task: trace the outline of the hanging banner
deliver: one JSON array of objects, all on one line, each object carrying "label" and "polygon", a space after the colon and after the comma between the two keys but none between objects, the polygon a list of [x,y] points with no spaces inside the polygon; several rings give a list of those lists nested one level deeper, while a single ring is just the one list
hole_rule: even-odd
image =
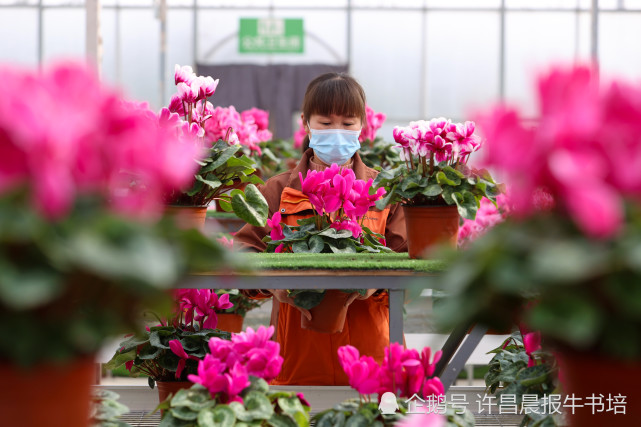
[{"label": "hanging banner", "polygon": [[239,53],[304,53],[304,40],[303,19],[287,18],[240,18],[239,41]]}]

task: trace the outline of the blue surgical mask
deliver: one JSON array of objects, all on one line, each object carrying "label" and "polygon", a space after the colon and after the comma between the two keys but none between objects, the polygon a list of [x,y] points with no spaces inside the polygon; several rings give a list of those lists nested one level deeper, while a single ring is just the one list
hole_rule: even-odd
[{"label": "blue surgical mask", "polygon": [[348,162],[360,147],[359,137],[362,130],[328,129],[317,130],[309,127],[311,135],[309,147],[314,149],[316,155],[325,163],[329,165],[335,163],[340,166]]}]

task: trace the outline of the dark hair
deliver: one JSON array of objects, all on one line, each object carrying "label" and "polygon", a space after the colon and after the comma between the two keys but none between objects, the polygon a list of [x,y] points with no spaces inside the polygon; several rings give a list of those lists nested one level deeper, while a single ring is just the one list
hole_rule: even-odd
[{"label": "dark hair", "polygon": [[[364,90],[358,82],[352,77],[344,73],[331,72],[320,75],[311,81],[308,85],[304,96],[302,108],[304,126],[313,113],[328,116],[332,114],[348,116],[360,117],[363,124],[366,122],[366,99]],[[303,153],[309,146],[309,137],[306,135],[303,141],[302,147]]]}]

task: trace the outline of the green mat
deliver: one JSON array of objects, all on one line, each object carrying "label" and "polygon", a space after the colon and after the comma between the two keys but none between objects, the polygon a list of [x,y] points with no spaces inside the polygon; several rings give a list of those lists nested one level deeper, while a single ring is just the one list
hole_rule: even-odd
[{"label": "green mat", "polygon": [[364,253],[352,254],[315,254],[303,253],[299,254],[289,253],[248,253],[243,255],[250,268],[261,270],[276,270],[280,269],[299,270],[317,269],[330,270],[407,270],[419,272],[436,273],[442,272],[445,268],[445,262],[438,260],[414,260],[409,258],[407,253],[377,254]]},{"label": "green mat", "polygon": [[215,211],[207,211],[206,216],[207,218],[226,219],[235,219],[241,221],[233,212]]}]

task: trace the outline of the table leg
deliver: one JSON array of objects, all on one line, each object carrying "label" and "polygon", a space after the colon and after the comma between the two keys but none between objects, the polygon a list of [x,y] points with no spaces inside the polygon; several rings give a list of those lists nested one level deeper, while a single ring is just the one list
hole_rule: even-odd
[{"label": "table leg", "polygon": [[389,293],[389,331],[390,343],[396,342],[402,345],[404,341],[403,330],[403,310],[405,294],[404,289],[393,289],[388,291]]},{"label": "table leg", "polygon": [[460,346],[451,360],[443,370],[440,379],[444,387],[446,393],[451,386],[452,386],[472,353],[476,348],[487,331],[487,327],[478,325],[475,325],[471,332],[467,336]]}]

